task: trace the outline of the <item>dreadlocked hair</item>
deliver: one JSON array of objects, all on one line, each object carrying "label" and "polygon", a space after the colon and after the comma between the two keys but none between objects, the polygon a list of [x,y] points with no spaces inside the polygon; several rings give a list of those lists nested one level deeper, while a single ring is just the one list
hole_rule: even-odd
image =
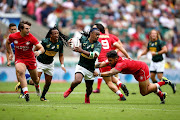
[{"label": "dreadlocked hair", "polygon": [[50,28],[50,29],[46,35],[45,39],[46,38],[50,38],[50,34],[52,34],[52,30],[58,30],[59,34],[59,38],[62,42],[63,40],[63,45],[66,46],[68,46],[67,40],[68,42],[69,38],[69,37],[60,32],[56,25],[52,28]]},{"label": "dreadlocked hair", "polygon": [[88,38],[90,37],[90,32],[83,31],[79,33],[83,34],[82,35]]},{"label": "dreadlocked hair", "polygon": [[90,33],[94,31],[94,30],[98,30],[99,32],[99,29],[97,28],[91,28],[89,32],[82,31],[81,34],[88,38],[90,37]]}]

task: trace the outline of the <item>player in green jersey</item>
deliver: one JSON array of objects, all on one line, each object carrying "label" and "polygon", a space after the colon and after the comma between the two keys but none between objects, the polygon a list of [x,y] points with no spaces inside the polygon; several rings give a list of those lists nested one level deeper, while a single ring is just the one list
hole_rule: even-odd
[{"label": "player in green jersey", "polygon": [[83,78],[84,78],[86,85],[85,103],[90,103],[90,95],[92,92],[92,88],[94,80],[94,78],[95,78],[93,74],[95,69],[95,62],[100,53],[101,49],[101,44],[98,40],[100,33],[100,32],[97,28],[93,28],[90,30],[89,37],[83,36],[80,39],[81,47],[75,47],[74,50],[75,51],[80,53],[80,58],[78,63],[76,66],[75,75],[75,79],[71,84],[70,88],[65,92],[64,93],[64,98],[68,97],[71,92],[73,91],[76,86],[80,84]]},{"label": "player in green jersey", "polygon": [[47,101],[47,99],[45,97],[46,93],[47,93],[49,88],[51,84],[52,76],[53,78],[54,64],[54,57],[58,51],[59,53],[59,60],[61,64],[61,67],[64,72],[66,72],[66,70],[64,66],[64,62],[63,49],[64,42],[62,41],[66,40],[64,41],[68,40],[66,36],[61,33],[58,29],[59,28],[53,27],[55,28],[51,28],[47,34],[45,39],[42,40],[41,43],[45,50],[45,52],[39,56],[37,58],[37,65],[38,77],[40,78],[42,73],[44,72],[45,78],[45,83],[44,88],[42,94],[40,98],[41,101]]},{"label": "player in green jersey", "polygon": [[[146,54],[147,54],[148,51],[150,51],[152,55],[152,60],[150,66],[150,71],[151,81],[152,79],[153,83],[157,83],[157,81],[155,77],[157,73],[157,76],[159,80],[166,79],[168,78],[163,77],[164,67],[165,62],[162,54],[166,53],[167,51],[166,43],[165,42],[161,40],[160,34],[156,30],[152,30],[149,37],[150,41],[149,40],[147,48],[136,58],[139,59],[140,59],[140,57]],[[174,94],[176,91],[176,84],[171,83],[173,84],[169,85],[172,87],[173,91]]]}]

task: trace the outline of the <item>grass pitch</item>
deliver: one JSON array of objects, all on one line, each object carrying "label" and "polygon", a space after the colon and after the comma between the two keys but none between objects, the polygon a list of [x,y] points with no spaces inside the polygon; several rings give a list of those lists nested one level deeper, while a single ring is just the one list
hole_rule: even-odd
[{"label": "grass pitch", "polygon": [[[69,87],[71,83],[52,83],[48,93],[47,92],[46,98],[50,101],[46,102],[39,101],[41,100],[36,95],[34,86],[28,86],[30,93],[30,102],[26,102],[25,99],[18,98],[19,93],[2,93],[2,91],[10,91],[8,92],[14,91],[14,86],[17,84],[13,82],[9,83],[0,82],[0,120],[118,120],[116,119],[127,120],[179,120],[180,116],[180,84],[177,84],[177,90],[176,94],[173,94],[172,89],[167,85],[162,87],[162,90],[168,93],[165,104],[160,104],[160,100],[159,100],[158,96],[153,93],[146,96],[141,96],[139,92],[138,84],[126,84],[129,90],[130,94],[127,98],[127,101],[118,101],[119,97],[115,94],[103,83],[101,87],[101,94],[96,94],[92,93],[90,97],[91,103],[89,104],[84,104],[85,92],[85,84],[81,83],[78,87],[76,87],[72,93],[68,98],[64,99],[63,94]],[[41,90],[42,90],[44,83],[41,83]],[[94,84],[94,88],[96,88],[96,84]]]}]

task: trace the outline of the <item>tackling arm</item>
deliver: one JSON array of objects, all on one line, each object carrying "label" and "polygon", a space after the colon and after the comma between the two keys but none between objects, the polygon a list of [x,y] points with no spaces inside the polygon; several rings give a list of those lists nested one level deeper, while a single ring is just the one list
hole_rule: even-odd
[{"label": "tackling arm", "polygon": [[95,63],[95,68],[99,68],[106,67],[107,66],[106,62],[101,62],[96,64]]},{"label": "tackling arm", "polygon": [[112,76],[121,72],[117,70],[118,69],[112,68],[110,71],[104,72],[99,75],[99,76],[103,77],[107,77]]}]

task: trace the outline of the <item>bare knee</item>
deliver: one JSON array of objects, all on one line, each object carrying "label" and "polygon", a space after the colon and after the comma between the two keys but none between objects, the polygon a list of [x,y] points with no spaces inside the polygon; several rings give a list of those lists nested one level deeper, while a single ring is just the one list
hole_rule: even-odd
[{"label": "bare knee", "polygon": [[144,91],[140,91],[141,95],[144,96],[148,94]]}]

